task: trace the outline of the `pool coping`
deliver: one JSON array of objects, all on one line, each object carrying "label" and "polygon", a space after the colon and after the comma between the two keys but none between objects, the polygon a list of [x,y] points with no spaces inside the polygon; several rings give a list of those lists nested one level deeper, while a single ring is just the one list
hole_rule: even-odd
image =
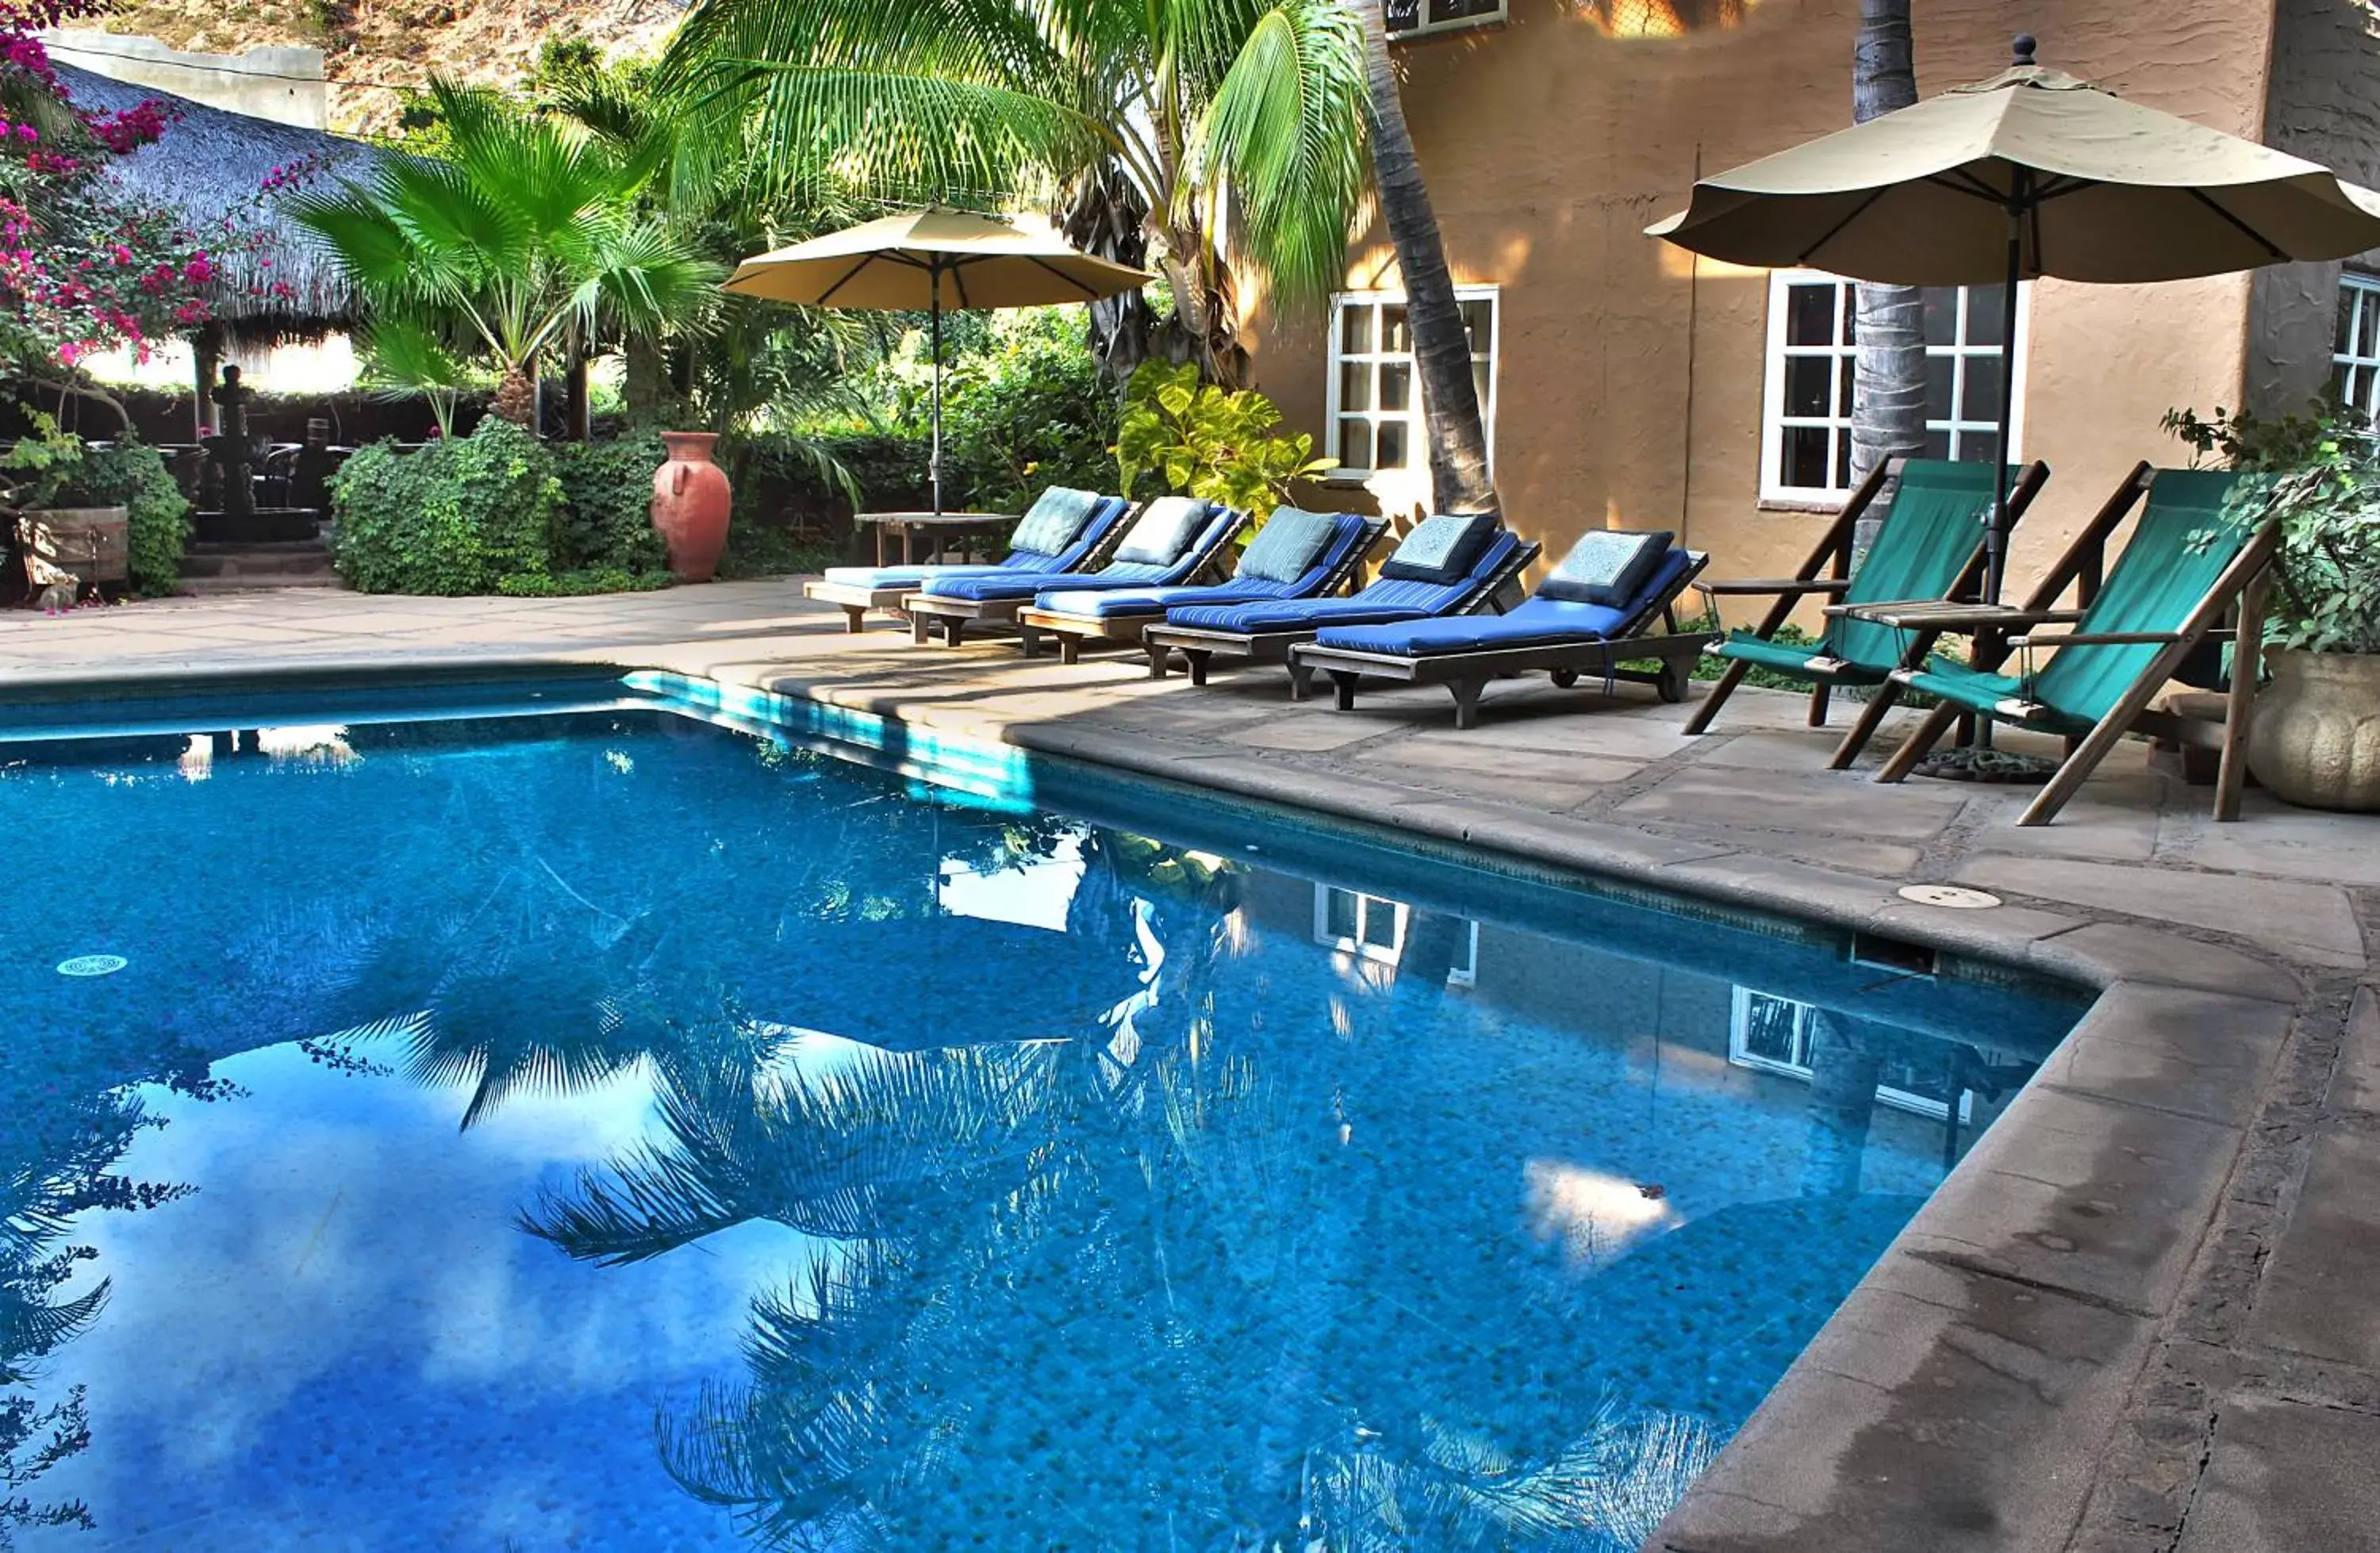
[{"label": "pool coping", "polygon": [[[717,683],[936,731],[938,734],[1102,767],[1756,911],[1900,938],[2096,987],[2100,993],[2074,1031],[1934,1195],[1645,1546],[1668,1553],[2173,1546],[2198,1479],[2173,1463],[2205,1463],[2204,1395],[2183,1350],[2236,1335],[2304,1159],[2292,1113],[2313,1109],[2338,1049],[2356,971],[2301,969],[2268,953],[2063,907],[1957,913],[1904,902],[1898,882],[1485,800],[1444,799],[1263,759],[1257,751],[1195,757],[1104,729],[919,708],[770,668]],[[66,674],[11,684],[7,693],[152,695],[312,682],[409,682],[652,666],[665,654],[631,648],[439,664],[357,660],[142,676]]]}]

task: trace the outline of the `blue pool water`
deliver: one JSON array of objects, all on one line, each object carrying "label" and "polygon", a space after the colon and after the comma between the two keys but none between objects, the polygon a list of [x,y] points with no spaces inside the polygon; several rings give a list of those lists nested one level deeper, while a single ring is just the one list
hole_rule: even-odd
[{"label": "blue pool water", "polygon": [[2065,999],[1791,932],[1696,916],[1057,770],[941,789],[803,738],[771,738],[638,705],[601,703],[565,713],[390,722],[350,705],[265,728],[131,718],[123,736],[0,745],[0,824],[24,865],[1,900],[0,1353],[0,1547],[45,1549],[1609,1549],[1641,1542],[2074,1017]]}]

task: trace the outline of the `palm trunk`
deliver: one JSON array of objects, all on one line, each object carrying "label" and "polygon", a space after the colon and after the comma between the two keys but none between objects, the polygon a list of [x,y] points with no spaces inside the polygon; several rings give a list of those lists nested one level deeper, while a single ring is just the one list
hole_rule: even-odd
[{"label": "palm trunk", "polygon": [[534,431],[537,408],[537,390],[535,381],[527,364],[515,362],[506,365],[490,406],[490,414]]},{"label": "palm trunk", "polygon": [[625,343],[625,405],[630,422],[640,427],[650,426],[659,419],[666,387],[667,361],[661,343],[655,337],[641,331],[630,334]]},{"label": "palm trunk", "polygon": [[566,380],[565,416],[567,424],[566,438],[582,443],[591,440],[591,403],[590,361],[583,350],[574,349],[569,359]]},{"label": "palm trunk", "polygon": [[1447,513],[1494,510],[1499,504],[1488,469],[1487,442],[1469,341],[1444,251],[1442,237],[1402,113],[1380,0],[1345,0],[1363,28],[1366,57],[1371,152],[1379,203],[1402,273],[1424,419],[1435,510]]},{"label": "palm trunk", "polygon": [[[1878,464],[1896,456],[1919,456],[1925,452],[1926,383],[1923,293],[1912,286],[1862,284],[1858,289],[1851,478],[1855,484]],[[1854,47],[1853,109],[1855,123],[1863,123],[1917,102],[1910,0],[1861,0],[1861,23]]]},{"label": "palm trunk", "polygon": [[1859,1192],[1864,1153],[1876,1109],[1876,1092],[1883,1073],[1881,1057],[1842,1017],[1827,1011],[1812,1012],[1811,1064],[1814,1075],[1804,1156],[1803,1194],[1816,1196],[1850,1196]]}]

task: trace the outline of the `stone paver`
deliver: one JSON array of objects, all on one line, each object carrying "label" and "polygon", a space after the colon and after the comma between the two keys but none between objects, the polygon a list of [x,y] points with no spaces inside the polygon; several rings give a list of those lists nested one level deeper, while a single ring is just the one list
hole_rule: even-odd
[{"label": "stone paver", "polygon": [[[1367,690],[1355,715],[1291,702],[1278,667],[1220,672],[1210,688],[1148,680],[1139,658],[1028,661],[996,638],[955,651],[915,649],[890,628],[853,637],[786,583],[743,583],[587,601],[418,600],[281,592],[82,613],[64,622],[0,614],[0,698],[87,694],[76,686],[363,664],[397,673],[478,664],[601,663],[715,678],[1463,843],[2089,979],[2107,989],[2088,1019],[1996,1124],[1654,1541],[1672,1553],[2070,1548],[2100,1553],[2251,1553],[2380,1547],[2380,995],[2361,925],[2380,886],[2380,820],[2293,811],[2252,790],[2242,824],[2213,825],[2205,789],[2184,787],[2128,743],[2056,827],[2014,830],[2024,790],[1868,780],[1902,722],[1890,722],[1858,771],[1822,769],[1840,730],[1806,729],[1802,698],[1746,691],[1700,739],[1647,693],[1508,681],[1491,687],[1480,729],[1457,733],[1442,690]],[[1953,880],[1988,887],[2012,904],[1962,913],[1902,901],[1900,885]]]}]

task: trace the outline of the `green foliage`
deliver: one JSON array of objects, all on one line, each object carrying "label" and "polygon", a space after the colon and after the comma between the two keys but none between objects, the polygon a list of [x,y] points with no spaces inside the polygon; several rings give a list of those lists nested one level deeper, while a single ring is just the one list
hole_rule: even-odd
[{"label": "green foliage", "polygon": [[[565,502],[552,532],[552,568],[561,575],[592,570],[607,575],[633,576],[667,572],[667,551],[650,522],[654,474],[667,457],[660,437],[649,433],[604,443],[548,444]],[[584,588],[574,591],[592,592],[623,590],[617,588]]]},{"label": "green foliage", "polygon": [[178,584],[183,555],[192,530],[189,504],[156,448],[128,441],[107,448],[88,450],[71,483],[74,504],[125,506],[128,516],[130,584],[134,591],[143,597],[169,596]]},{"label": "green foliage", "polygon": [[[1751,668],[1742,683],[1754,686],[1789,691],[1808,692],[1810,683],[1756,664]],[[1815,648],[1819,638],[1803,628],[1789,623],[1779,628],[1771,639],[1782,644]],[[1730,661],[1707,651],[1701,659],[1697,673],[1699,677],[1715,678],[1728,667]]]},{"label": "green foliage", "polygon": [[2162,424],[2193,450],[2194,459],[2216,456],[2237,469],[2273,476],[2270,510],[2282,516],[2283,530],[2265,627],[2267,640],[2282,647],[2318,652],[2380,654],[2380,433],[2356,411],[2317,403],[2310,415],[2266,419],[2218,409],[2205,419],[2188,410],[2169,410]]},{"label": "green foliage", "polygon": [[984,350],[952,367],[945,387],[945,483],[956,504],[986,511],[1022,513],[1044,488],[1053,484],[1097,490],[1106,483],[1119,425],[1117,403],[1089,351],[1087,318],[1080,309],[1045,309],[999,320]]},{"label": "green foliage", "polygon": [[1314,457],[1311,435],[1277,433],[1281,414],[1268,397],[1252,390],[1229,390],[1199,383],[1196,367],[1149,361],[1139,366],[1126,388],[1115,453],[1126,492],[1133,493],[1146,477],[1153,477],[1167,491],[1189,494],[1261,515],[1290,500],[1293,482],[1335,468],[1336,459]]},{"label": "green foliage", "polygon": [[179,581],[180,564],[190,533],[189,506],[157,450],[131,440],[102,449],[87,446],[79,436],[57,429],[54,419],[40,411],[30,412],[35,434],[20,441],[0,463],[0,505],[16,508],[123,506],[128,511],[130,585],[142,598],[170,595]]},{"label": "green foliage", "polygon": [[334,484],[334,562],[342,576],[358,591],[461,595],[496,592],[507,578],[550,576],[552,533],[565,497],[550,452],[524,431],[492,416],[470,438],[443,439],[405,455],[385,443],[360,449],[343,467]]},{"label": "green foliage", "polygon": [[518,574],[503,578],[496,591],[509,597],[566,597],[659,590],[672,586],[673,579],[666,571],[631,572],[613,565],[567,570],[554,575]]},{"label": "green foliage", "polygon": [[832,548],[796,538],[787,529],[742,523],[732,525],[716,573],[724,581],[814,574],[844,559]]}]

